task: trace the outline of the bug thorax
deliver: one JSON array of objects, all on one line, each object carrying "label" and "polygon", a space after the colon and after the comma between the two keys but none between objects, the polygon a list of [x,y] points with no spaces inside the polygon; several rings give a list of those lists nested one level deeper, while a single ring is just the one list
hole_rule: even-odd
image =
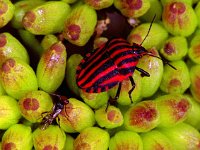
[{"label": "bug thorax", "polygon": [[134,43],[133,44],[132,46],[133,50],[134,53],[138,59],[144,56],[145,55],[147,55],[149,53],[145,48],[138,44]]}]

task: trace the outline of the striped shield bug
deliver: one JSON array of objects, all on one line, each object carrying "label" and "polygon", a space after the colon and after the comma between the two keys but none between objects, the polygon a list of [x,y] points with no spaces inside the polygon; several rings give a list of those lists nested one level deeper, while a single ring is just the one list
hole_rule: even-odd
[{"label": "striped shield bug", "polygon": [[[97,93],[106,91],[110,89],[118,84],[119,86],[115,97],[115,101],[119,96],[121,88],[121,82],[126,79],[130,79],[132,86],[128,93],[131,101],[132,102],[131,94],[135,87],[135,83],[132,76],[135,70],[141,72],[141,76],[145,76],[149,77],[151,75],[142,69],[137,67],[138,62],[140,58],[141,58],[145,55],[149,55],[161,59],[161,58],[154,55],[150,52],[148,52],[145,48],[141,46],[144,41],[148,35],[150,31],[153,22],[156,16],[154,16],[147,34],[143,40],[141,44],[132,43],[132,45],[124,39],[120,38],[113,38],[109,40],[104,44],[92,52],[87,54],[82,60],[80,64],[78,65],[76,73],[76,81],[79,88],[86,92],[91,93]],[[166,61],[162,59],[165,63],[176,69]]]},{"label": "striped shield bug", "polygon": [[45,115],[42,119],[41,123],[40,124],[40,128],[43,130],[45,130],[48,126],[52,124],[53,122],[58,116],[64,108],[64,105],[66,105],[70,102],[69,101],[65,96],[63,96],[56,94],[49,94],[58,98],[57,100],[55,99],[53,99],[53,103],[54,103],[52,110],[48,112],[44,112],[43,111],[42,116]]}]

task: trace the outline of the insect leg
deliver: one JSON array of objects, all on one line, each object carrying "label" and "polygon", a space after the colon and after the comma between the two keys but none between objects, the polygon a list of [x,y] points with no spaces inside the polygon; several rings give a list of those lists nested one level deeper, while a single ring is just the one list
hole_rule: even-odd
[{"label": "insect leg", "polygon": [[140,68],[136,67],[134,68],[139,71],[140,73],[141,71],[141,76],[144,77],[145,76],[150,77],[150,74],[144,70]]},{"label": "insect leg", "polygon": [[129,78],[131,82],[132,86],[133,87],[129,90],[128,95],[129,93],[129,97],[131,101],[131,103],[133,103],[131,94],[135,87],[135,83],[133,77],[131,75]]}]

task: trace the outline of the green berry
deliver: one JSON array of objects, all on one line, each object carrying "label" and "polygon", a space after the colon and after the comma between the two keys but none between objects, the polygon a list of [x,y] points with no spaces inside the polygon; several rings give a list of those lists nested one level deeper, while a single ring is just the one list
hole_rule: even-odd
[{"label": "green berry", "polygon": [[190,77],[191,83],[190,90],[192,94],[192,95],[197,102],[200,102],[200,83],[199,85],[200,81],[200,65],[195,65],[191,67],[190,72]]},{"label": "green berry", "polygon": [[[161,82],[163,74],[163,64],[162,60],[158,59],[158,58],[146,55],[140,59],[138,64],[137,67],[141,68],[150,74],[150,77],[143,77],[141,80],[141,84],[142,88],[141,93],[141,97],[149,97],[153,95],[159,88],[159,86]],[[154,48],[153,48],[149,50],[154,55],[159,57],[158,51]]]},{"label": "green berry", "polygon": [[74,93],[74,94],[78,96],[80,95],[79,88],[76,83],[76,71],[77,67],[80,63],[83,58],[80,54],[73,54],[67,59],[66,66],[66,81],[68,88],[69,86],[70,91]]},{"label": "green berry", "polygon": [[1,84],[0,82],[0,96],[3,95],[7,94],[6,93]]},{"label": "green berry", "polygon": [[29,57],[27,52],[23,45],[18,41],[19,40],[14,37],[14,36],[7,32],[3,32],[5,33],[1,33],[0,36],[0,65],[8,58],[11,58],[16,57],[22,60],[27,63],[29,63]]},{"label": "green berry", "polygon": [[190,35],[194,32],[197,26],[197,17],[191,5],[187,4],[186,2],[180,1],[170,1],[164,5],[164,9],[162,15],[162,20],[164,25],[168,32],[169,32],[173,35],[189,36]]},{"label": "green berry", "polygon": [[62,111],[59,115],[58,117],[59,117],[58,123],[62,129],[66,132],[71,133],[80,132],[84,129],[88,127],[92,127],[95,123],[95,120],[94,113],[90,107],[84,103],[74,98],[70,98],[69,100],[69,104],[65,105],[65,106]]},{"label": "green berry", "polygon": [[136,132],[128,131],[121,131],[117,132],[113,137],[111,137],[109,145],[109,150],[143,150],[143,144],[141,138]]},{"label": "green berry", "polygon": [[13,98],[9,96],[5,95],[4,96],[0,96],[0,111],[1,109],[0,114],[0,129],[6,129],[15,124],[18,123],[18,122],[21,117],[21,115],[19,107],[16,100]]},{"label": "green berry", "polygon": [[85,92],[82,90],[80,90],[80,96],[86,104],[90,106],[91,108],[96,109],[97,109],[104,105],[108,103],[109,97],[109,96],[108,92],[94,93],[89,93]]},{"label": "green berry", "polygon": [[174,149],[169,138],[162,133],[157,130],[153,130],[145,133],[142,133],[141,136],[143,144],[143,150],[172,150]]},{"label": "green berry", "polygon": [[175,150],[198,150],[199,148],[200,138],[200,134],[198,130],[191,126],[185,123],[182,123],[170,128],[160,128],[159,131],[167,136],[170,140]]},{"label": "green berry", "polygon": [[45,2],[42,0],[32,1],[34,0],[22,0],[24,1],[19,1],[14,4],[15,10],[14,15],[11,21],[12,25],[12,27],[16,28],[17,29],[23,28],[22,21],[23,17],[27,11],[37,6],[42,4],[43,3]]},{"label": "green berry", "polygon": [[44,50],[48,50],[51,46],[59,41],[57,37],[53,34],[48,34],[44,36],[41,42],[41,45]]},{"label": "green berry", "polygon": [[23,97],[19,99],[19,105],[21,113],[22,114],[24,118],[33,123],[38,122],[40,122],[42,119],[42,113],[46,112],[51,111],[52,107],[53,107],[53,103],[51,97],[46,92],[42,91],[32,91],[27,93],[23,96]]},{"label": "green berry", "polygon": [[189,101],[187,97],[180,94],[167,94],[169,95],[164,95],[159,97],[155,99],[155,103],[157,104],[157,108],[159,112],[160,116],[160,124],[157,126],[162,127],[171,127],[176,125],[184,121],[187,117],[190,111],[192,106]]},{"label": "green berry", "polygon": [[190,46],[188,51],[188,55],[189,57],[194,63],[199,64],[200,64],[200,59],[199,55],[200,51],[200,43],[199,45],[200,41],[200,35],[199,34],[195,34],[190,43]]},{"label": "green berry", "polygon": [[55,33],[60,32],[62,31],[64,26],[64,22],[70,12],[70,7],[67,3],[60,1],[48,1],[50,2],[45,2],[45,3],[38,6],[26,12],[23,18],[22,22],[25,29],[29,31],[33,34],[40,35],[52,34]]},{"label": "green berry", "polygon": [[183,60],[177,60],[179,61],[174,61],[169,63],[176,68],[176,70],[171,67],[167,65],[165,65],[163,74],[161,83],[160,84],[160,88],[163,92],[170,93],[179,93],[181,94],[185,92],[189,87],[191,82],[190,80],[189,71],[186,64]]},{"label": "green berry", "polygon": [[66,64],[66,60],[67,54],[65,46],[60,42],[55,42],[50,48],[44,52],[38,64],[36,73],[38,82],[39,88],[49,93],[52,93],[56,91],[61,84],[64,79],[65,75]]},{"label": "green berry", "polygon": [[73,44],[80,46],[84,46],[89,40],[92,35],[93,35],[97,21],[97,15],[95,10],[89,6],[81,3],[74,6],[71,13],[70,13],[65,22],[65,24],[63,34],[64,38]]},{"label": "green berry", "polygon": [[19,150],[32,150],[33,145],[32,138],[32,132],[30,127],[20,124],[16,124],[7,129],[2,138],[2,150],[14,149]]},{"label": "green berry", "polygon": [[66,139],[65,146],[64,150],[75,150],[73,148],[74,144],[74,140],[75,140],[71,135],[67,134],[66,135]]},{"label": "green berry", "polygon": [[144,101],[140,102],[135,105],[131,106],[124,115],[124,125],[126,129],[131,131],[138,132],[147,132],[156,127],[160,122],[160,115],[157,108],[157,103],[151,100],[147,100],[149,101]]},{"label": "green berry", "polygon": [[0,3],[0,11],[1,9],[0,16],[0,28],[1,28],[8,24],[8,23],[12,18],[14,14],[15,10],[15,8],[11,1],[9,0],[1,0]]},{"label": "green berry", "polygon": [[148,32],[148,31],[150,27],[150,23],[142,23],[142,24],[133,29],[132,29],[127,38],[130,43],[134,43],[141,44],[142,42],[142,46],[147,49],[149,49],[155,47],[158,49],[160,49],[165,40],[168,38],[168,33],[164,27],[157,23],[153,23],[151,28],[149,34],[145,40],[146,41],[143,41]]},{"label": "green berry", "polygon": [[53,149],[59,150],[60,149],[64,149],[66,138],[65,132],[58,126],[56,126],[50,125],[46,130],[42,130],[38,128],[33,132],[33,142],[34,148],[38,150]]},{"label": "green berry", "polygon": [[136,0],[138,1],[132,0],[127,1],[119,0],[114,0],[114,6],[125,16],[131,18],[136,18],[141,16],[147,12],[147,11],[150,7],[150,2],[147,0]]},{"label": "green berry", "polygon": [[110,137],[108,133],[104,130],[97,127],[89,127],[81,131],[81,132],[76,138],[74,142],[74,149],[76,150],[80,149],[85,150],[83,149],[96,150],[106,150],[108,149]]},{"label": "green berry", "polygon": [[185,37],[181,36],[175,36],[168,38],[165,42],[161,50],[160,51],[160,52],[166,59],[170,61],[174,61],[182,59],[185,57],[188,51],[188,47],[187,40]]},{"label": "green berry", "polygon": [[95,118],[96,120],[98,125],[102,128],[106,128],[110,129],[111,128],[115,128],[121,126],[123,123],[123,115],[121,113],[120,109],[119,109],[116,107],[112,106],[108,106],[107,110],[106,107],[102,107],[96,110],[95,113]]},{"label": "green berry", "polygon": [[31,67],[26,63],[19,59],[15,58],[9,58],[4,62],[0,68],[0,79],[1,83],[7,94],[17,99],[21,98],[22,96],[28,92],[39,89],[38,88],[37,79],[35,73]]}]

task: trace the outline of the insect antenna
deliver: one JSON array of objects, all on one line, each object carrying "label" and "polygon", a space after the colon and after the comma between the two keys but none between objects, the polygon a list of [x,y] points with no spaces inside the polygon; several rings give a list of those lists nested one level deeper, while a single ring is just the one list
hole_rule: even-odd
[{"label": "insect antenna", "polygon": [[155,57],[161,60],[166,64],[168,65],[175,70],[177,70],[174,66],[169,63],[169,61],[161,57],[159,57],[155,55],[154,55],[150,52],[148,52],[147,55],[154,57]]},{"label": "insect antenna", "polygon": [[156,14],[155,14],[151,22],[150,26],[146,35],[143,40],[140,44],[141,45],[142,45],[144,41],[145,41],[149,34],[153,23],[156,17]]}]

